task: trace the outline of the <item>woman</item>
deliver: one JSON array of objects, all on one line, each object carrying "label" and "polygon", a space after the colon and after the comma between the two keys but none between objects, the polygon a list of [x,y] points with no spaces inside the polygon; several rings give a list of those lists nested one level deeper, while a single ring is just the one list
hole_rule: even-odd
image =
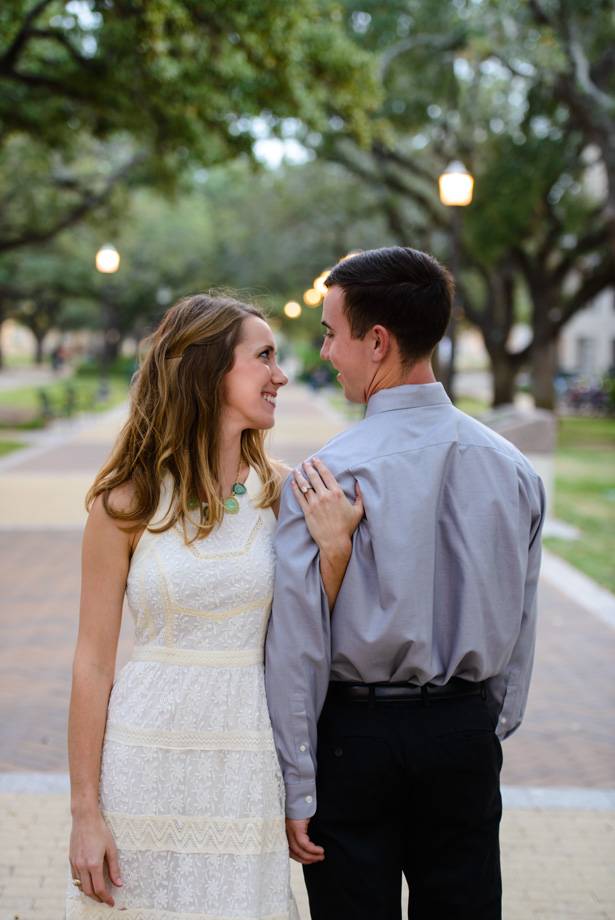
[{"label": "woman", "polygon": [[[169,310],[154,334],[135,385],[129,418],[109,459],[88,493],[89,518],[84,536],[81,608],[69,722],[69,746],[73,824],[70,847],[72,880],[67,901],[67,920],[119,916],[126,920],[207,920],[222,917],[286,920],[297,917],[289,885],[282,782],[265,701],[262,657],[273,579],[272,533],[285,469],[270,461],[263,447],[264,431],[273,426],[277,391],[288,382],[277,364],[272,332],[257,309],[231,299],[198,295],[181,301]],[[352,506],[323,469],[329,489],[322,485],[305,506],[311,532],[321,547],[323,581],[332,606],[347,563],[326,548],[354,531],[363,512],[359,496]],[[132,657],[113,686],[115,656],[125,593],[134,616],[136,644]],[[306,491],[309,483],[298,475],[296,488]]]}]

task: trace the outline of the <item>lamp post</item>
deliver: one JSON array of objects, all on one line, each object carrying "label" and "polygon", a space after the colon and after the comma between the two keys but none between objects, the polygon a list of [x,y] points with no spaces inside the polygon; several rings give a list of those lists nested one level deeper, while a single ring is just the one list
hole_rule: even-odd
[{"label": "lamp post", "polygon": [[473,196],[474,178],[460,161],[454,161],[438,178],[439,195],[441,203],[451,209],[452,247],[451,255],[452,271],[456,284],[455,296],[446,338],[449,344],[449,350],[443,382],[450,398],[454,397],[454,385],[457,324],[462,315],[462,303],[459,291],[460,269],[460,245],[462,221],[462,209],[471,204]]},{"label": "lamp post", "polygon": [[290,319],[296,319],[301,316],[302,310],[300,304],[295,301],[290,301],[285,304],[283,311],[285,316]]},{"label": "lamp post", "polygon": [[[115,331],[112,327],[113,311],[110,282],[103,283],[102,295],[103,345],[101,359],[101,398],[105,398],[108,390],[108,373],[110,361],[110,349]],[[112,244],[105,244],[97,251],[95,259],[96,270],[106,276],[114,275],[120,268],[120,254]]]}]

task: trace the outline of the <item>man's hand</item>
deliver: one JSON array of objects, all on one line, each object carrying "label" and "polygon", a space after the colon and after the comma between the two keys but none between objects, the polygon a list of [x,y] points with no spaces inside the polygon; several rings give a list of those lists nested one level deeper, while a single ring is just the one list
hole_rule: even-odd
[{"label": "man's hand", "polygon": [[310,839],[308,833],[309,819],[301,819],[295,820],[286,818],[286,830],[291,858],[304,865],[308,865],[319,862],[324,860],[325,856],[323,848],[314,844]]}]

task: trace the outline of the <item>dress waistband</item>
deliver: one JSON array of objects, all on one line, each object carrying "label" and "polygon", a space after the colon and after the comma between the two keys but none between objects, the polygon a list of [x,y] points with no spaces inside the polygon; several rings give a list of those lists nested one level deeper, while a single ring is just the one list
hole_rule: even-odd
[{"label": "dress waistband", "polygon": [[215,650],[186,649],[175,647],[145,645],[135,647],[131,657],[132,661],[150,661],[182,666],[205,666],[223,668],[231,668],[247,666],[264,663],[264,654],[262,648]]}]

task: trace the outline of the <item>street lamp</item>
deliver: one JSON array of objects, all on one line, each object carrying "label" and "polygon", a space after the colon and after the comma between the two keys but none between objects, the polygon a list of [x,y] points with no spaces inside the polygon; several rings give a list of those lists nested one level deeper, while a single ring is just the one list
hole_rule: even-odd
[{"label": "street lamp", "polygon": [[[103,340],[100,396],[105,399],[108,392],[108,372],[110,360],[110,346],[115,342],[117,333],[112,326],[113,310],[110,285],[108,281],[102,285],[102,304]],[[105,244],[97,251],[95,259],[96,269],[103,275],[110,276],[116,273],[120,266],[120,256],[118,251],[112,244]]]},{"label": "street lamp", "polygon": [[314,287],[305,291],[303,295],[303,299],[306,306],[313,308],[319,306],[322,299],[321,293]]},{"label": "street lamp", "polygon": [[325,282],[332,269],[325,269],[313,282],[313,289],[319,293],[323,299],[326,294],[328,289]]},{"label": "street lamp", "polygon": [[462,305],[459,291],[460,263],[460,246],[462,219],[462,209],[471,204],[473,196],[474,178],[460,161],[453,161],[439,177],[438,182],[440,202],[451,209],[452,249],[451,253],[452,271],[456,284],[454,301],[446,336],[449,348],[446,364],[446,370],[443,382],[450,398],[453,399],[456,349],[456,338],[457,324],[462,315]]},{"label": "street lamp", "polygon": [[454,160],[438,178],[440,201],[447,206],[463,207],[471,204],[473,196],[474,179],[461,162]]},{"label": "street lamp", "polygon": [[284,305],[283,311],[286,316],[291,319],[295,319],[301,316],[302,310],[300,304],[294,301],[289,301]]},{"label": "street lamp", "polygon": [[96,267],[98,271],[104,274],[113,274],[118,271],[120,264],[120,255],[116,248],[110,244],[105,244],[96,252]]}]

